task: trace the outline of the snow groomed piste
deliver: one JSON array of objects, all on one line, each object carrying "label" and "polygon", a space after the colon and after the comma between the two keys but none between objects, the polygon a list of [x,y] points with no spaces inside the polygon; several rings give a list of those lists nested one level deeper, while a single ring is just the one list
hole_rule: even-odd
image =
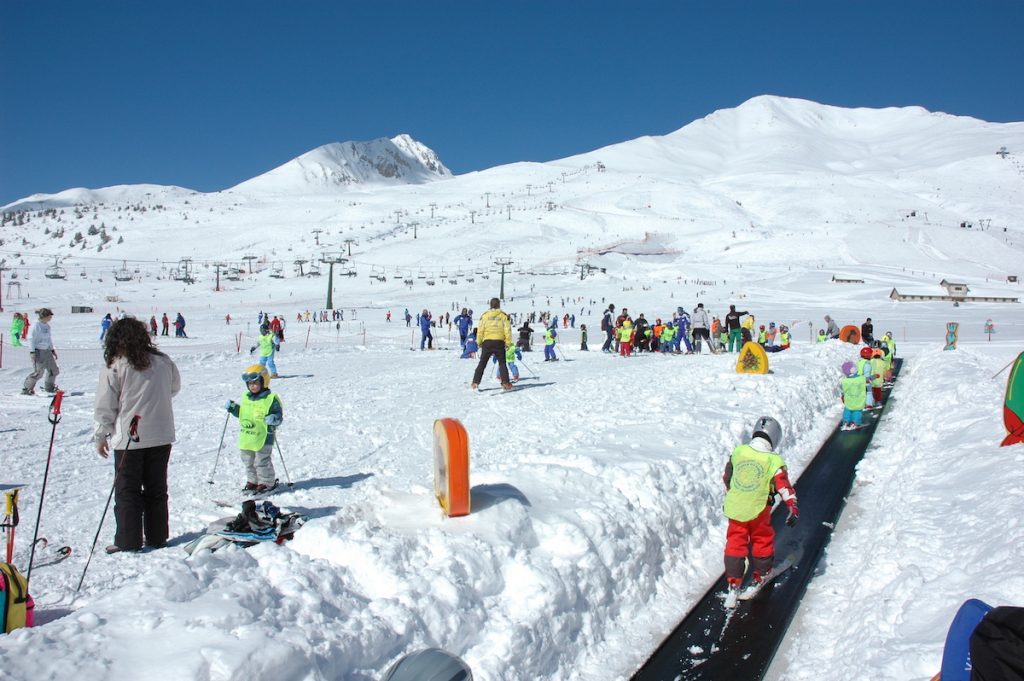
[{"label": "snow groomed piste", "polygon": [[[776,533],[776,560],[780,562],[791,554],[800,555],[799,560],[750,601],[741,601],[735,610],[727,610],[722,604],[727,582],[723,573],[697,604],[633,677],[631,681],[692,681],[734,679],[747,681],[763,678],[781,642],[830,539],[853,483],[856,470],[888,405],[891,389],[887,389],[878,418],[867,418],[864,428],[852,432],[834,431],[794,485],[799,499],[800,521],[795,527],[787,527],[785,505],[780,504],[773,514],[772,523]],[[903,361],[896,357],[892,370],[898,375]]]}]

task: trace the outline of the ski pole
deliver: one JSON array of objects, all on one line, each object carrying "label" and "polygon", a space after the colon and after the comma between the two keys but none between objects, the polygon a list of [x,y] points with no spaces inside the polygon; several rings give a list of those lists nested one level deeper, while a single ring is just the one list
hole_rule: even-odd
[{"label": "ski pole", "polygon": [[6,562],[11,563],[13,560],[15,530],[20,520],[18,508],[18,500],[20,492],[19,488],[4,491],[5,499],[5,512],[3,526],[7,531]]},{"label": "ski pole", "polygon": [[526,363],[524,360],[520,359],[519,361],[523,366],[525,368],[531,373],[534,377],[539,379],[539,375],[528,365]]},{"label": "ski pole", "polygon": [[292,487],[293,485],[286,467],[285,460],[279,444],[279,439],[275,434],[274,443],[278,452],[285,475],[288,487]]},{"label": "ski pole", "polygon": [[223,445],[229,420],[231,415],[230,410],[227,414],[222,434],[215,459],[215,463],[208,480],[208,484],[214,484],[214,476],[219,463],[219,458]]},{"label": "ski pole", "polygon": [[54,445],[56,428],[61,418],[61,407],[64,391],[58,390],[54,395],[50,407],[49,421],[52,425],[51,437],[37,511],[37,515],[31,548],[29,564],[26,573],[26,584],[30,581],[43,506]]},{"label": "ski pole", "polygon": [[139,441],[138,428],[138,424],[141,419],[140,415],[135,415],[130,422],[129,431],[129,438],[123,454],[119,463],[115,470],[115,474],[104,510],[85,565],[80,580],[76,589],[74,597],[76,598],[81,588],[98,540],[116,485],[117,478],[121,467],[126,459],[131,443]]}]

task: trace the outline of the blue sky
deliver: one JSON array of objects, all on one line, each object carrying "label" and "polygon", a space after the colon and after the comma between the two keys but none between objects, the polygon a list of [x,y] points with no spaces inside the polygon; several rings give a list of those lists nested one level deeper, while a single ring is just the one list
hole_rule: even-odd
[{"label": "blue sky", "polygon": [[646,135],[663,135],[721,108],[731,108],[758,94],[777,94],[842,106],[916,106],[995,121],[1023,121],[1024,2],[870,1],[761,2],[529,1],[334,1],[205,0],[198,2],[0,0],[0,205],[35,192],[136,183],[174,184],[204,191],[224,189],[326,143],[408,134],[431,147],[456,174],[521,160],[547,161]]}]

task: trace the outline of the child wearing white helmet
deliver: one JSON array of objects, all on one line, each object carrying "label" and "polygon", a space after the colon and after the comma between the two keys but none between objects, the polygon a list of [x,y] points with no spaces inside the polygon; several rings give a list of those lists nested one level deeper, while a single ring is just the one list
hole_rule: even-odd
[{"label": "child wearing white helmet", "polygon": [[726,489],[724,512],[728,519],[727,539],[724,558],[726,575],[731,595],[737,593],[743,581],[748,553],[751,557],[753,584],[759,584],[769,576],[774,565],[774,531],[771,524],[771,514],[775,494],[779,494],[789,509],[787,525],[794,526],[799,516],[796,494],[789,480],[785,463],[774,451],[781,439],[781,426],[773,417],[762,416],[755,422],[750,443],[737,446],[731,454],[723,476]]}]

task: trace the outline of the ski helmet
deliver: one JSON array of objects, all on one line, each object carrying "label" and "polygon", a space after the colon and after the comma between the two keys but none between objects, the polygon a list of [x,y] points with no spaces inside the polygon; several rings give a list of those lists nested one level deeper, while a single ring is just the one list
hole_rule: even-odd
[{"label": "ski helmet", "polygon": [[266,334],[270,332],[270,328],[269,324],[265,321],[260,325],[259,330],[262,336]]},{"label": "ski helmet", "polygon": [[870,359],[873,355],[873,350],[869,347],[866,346],[860,349],[860,357],[866,359]]},{"label": "ski helmet", "polygon": [[782,434],[781,425],[773,418],[769,416],[762,416],[754,422],[752,437],[762,437],[768,440],[773,448],[777,446],[781,440]]},{"label": "ski helmet", "polygon": [[471,670],[465,662],[456,656],[437,648],[429,648],[406,655],[393,665],[384,676],[382,681],[472,681],[473,677]]},{"label": "ski helmet", "polygon": [[854,376],[857,372],[857,368],[855,363],[851,361],[847,361],[842,364],[841,370],[844,375],[850,377]]},{"label": "ski helmet", "polygon": [[259,364],[255,364],[248,367],[242,375],[243,382],[248,383],[255,380],[261,379],[265,389],[270,387],[270,376],[265,366]]},{"label": "ski helmet", "polygon": [[759,328],[759,330],[765,330],[766,328],[764,324],[761,324]]}]

